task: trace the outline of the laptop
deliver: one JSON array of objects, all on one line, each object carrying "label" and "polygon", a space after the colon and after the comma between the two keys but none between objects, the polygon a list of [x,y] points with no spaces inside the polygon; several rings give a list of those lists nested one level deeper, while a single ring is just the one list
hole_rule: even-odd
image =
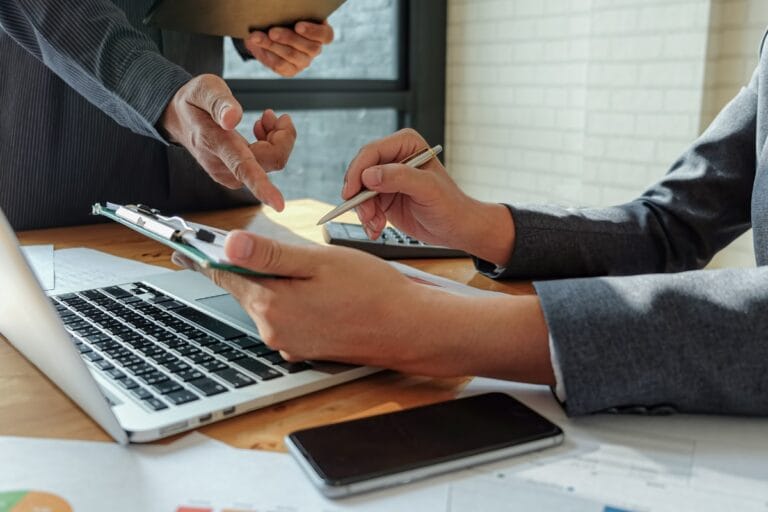
[{"label": "laptop", "polygon": [[166,273],[127,283],[116,278],[114,285],[48,297],[41,288],[20,249],[14,233],[0,209],[0,271],[3,275],[0,290],[0,333],[120,444],[152,441],[372,374],[380,369],[314,361],[287,362],[261,340],[256,326],[233,298],[202,275],[191,271]]}]

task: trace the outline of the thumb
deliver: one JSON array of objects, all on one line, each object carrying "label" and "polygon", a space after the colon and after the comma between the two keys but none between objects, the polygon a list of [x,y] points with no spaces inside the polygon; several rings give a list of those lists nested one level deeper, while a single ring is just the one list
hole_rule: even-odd
[{"label": "thumb", "polygon": [[306,278],[312,276],[317,258],[310,247],[298,245],[283,244],[273,239],[265,238],[245,231],[235,230],[228,235],[225,244],[225,254],[231,263],[257,272],[295,278]]},{"label": "thumb", "polygon": [[400,193],[417,198],[422,197],[434,189],[434,175],[430,172],[417,169],[400,163],[374,166],[364,170],[361,176],[362,182],[366,188],[382,193]]},{"label": "thumb", "polygon": [[226,130],[233,130],[239,123],[242,118],[243,112],[242,108],[223,79],[215,75],[205,74],[194,79],[194,85],[187,101],[191,104],[207,112],[220,127]]}]

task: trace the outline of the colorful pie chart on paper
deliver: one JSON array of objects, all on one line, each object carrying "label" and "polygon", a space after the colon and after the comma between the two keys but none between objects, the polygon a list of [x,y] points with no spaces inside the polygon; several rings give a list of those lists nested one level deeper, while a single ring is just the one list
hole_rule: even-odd
[{"label": "colorful pie chart on paper", "polygon": [[8,492],[0,492],[0,512],[73,512],[71,506],[62,498],[53,494],[40,491],[12,491]]}]

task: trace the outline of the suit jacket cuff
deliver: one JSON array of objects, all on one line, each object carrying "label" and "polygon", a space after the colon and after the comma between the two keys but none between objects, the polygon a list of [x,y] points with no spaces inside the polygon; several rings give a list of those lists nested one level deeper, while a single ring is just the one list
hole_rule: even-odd
[{"label": "suit jacket cuff", "polygon": [[557,229],[558,220],[551,210],[545,206],[521,206],[506,204],[513,218],[515,227],[515,245],[509,260],[504,266],[498,266],[476,257],[473,258],[476,269],[481,273],[493,279],[529,279],[539,277],[557,277],[562,275],[564,245],[568,245],[569,237],[564,237],[561,230]]},{"label": "suit jacket cuff", "polygon": [[[671,367],[678,368],[679,361],[669,360],[668,348],[659,341],[648,341],[648,337],[654,337],[651,320],[631,303],[631,289],[641,294],[648,286],[644,282],[650,276],[587,278],[534,282],[550,334],[552,362],[558,384],[567,395],[566,412],[570,415],[579,415],[597,412],[622,412],[664,414],[678,410],[676,403],[685,401],[689,396],[678,400],[676,393],[689,394],[682,375],[670,373]],[[650,332],[642,332],[643,325]]]}]

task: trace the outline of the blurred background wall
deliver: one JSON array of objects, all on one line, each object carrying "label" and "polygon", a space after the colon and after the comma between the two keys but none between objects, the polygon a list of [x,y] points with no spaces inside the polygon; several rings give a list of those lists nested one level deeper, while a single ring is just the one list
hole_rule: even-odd
[{"label": "blurred background wall", "polygon": [[[750,78],[768,19],[768,1],[749,0],[448,0],[447,157],[450,171],[463,188],[479,198],[498,201],[547,202],[578,206],[615,205],[631,199],[660,177]],[[712,264],[719,266],[754,266],[750,237],[747,233],[719,255]]]}]

